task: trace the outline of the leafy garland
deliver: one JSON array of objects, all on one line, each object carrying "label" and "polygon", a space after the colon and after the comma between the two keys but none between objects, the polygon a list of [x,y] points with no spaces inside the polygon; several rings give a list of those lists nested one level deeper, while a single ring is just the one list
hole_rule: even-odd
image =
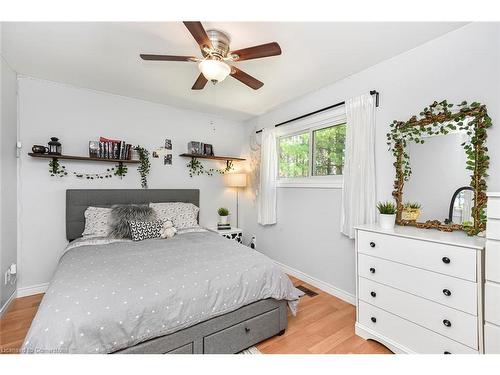
[{"label": "leafy garland", "polygon": [[[395,158],[396,175],[393,194],[397,204],[397,223],[404,225],[411,224],[401,220],[403,207],[402,198],[404,182],[411,177],[411,169],[409,156],[406,150],[408,142],[424,144],[423,135],[432,135],[447,134],[451,131],[459,130],[464,131],[469,135],[470,140],[461,144],[467,156],[466,169],[472,171],[470,186],[474,189],[474,206],[472,210],[472,216],[474,221],[472,225],[442,224],[436,220],[415,225],[426,228],[435,228],[447,231],[463,229],[470,235],[475,235],[484,230],[486,225],[485,207],[487,200],[486,191],[487,187],[486,180],[489,163],[488,149],[485,144],[487,136],[486,129],[492,126],[491,118],[488,116],[486,106],[477,102],[469,104],[465,101],[457,105],[449,103],[444,100],[440,102],[435,102],[421,112],[419,117],[413,115],[407,122],[395,121],[390,125],[391,130],[387,135],[387,143]],[[452,111],[455,106],[456,110]]]},{"label": "leafy garland", "polygon": [[206,170],[200,161],[197,158],[193,157],[190,162],[186,165],[189,169],[189,176],[192,177],[195,175],[200,175],[205,174],[211,177],[214,173],[218,173],[222,175],[227,173],[234,169],[233,163],[230,159],[226,163],[226,168],[217,169],[213,168],[207,169]]},{"label": "leafy garland", "polygon": [[59,160],[56,158],[52,158],[50,162],[49,163],[49,172],[52,177],[56,176],[59,177],[64,177],[68,175],[68,172],[66,171],[66,167],[60,164]]},{"label": "leafy garland", "polygon": [[151,164],[149,158],[149,151],[146,149],[140,146],[135,146],[134,150],[135,149],[138,153],[140,162],[138,169],[141,179],[141,187],[147,190],[148,186],[147,177],[150,171]]}]

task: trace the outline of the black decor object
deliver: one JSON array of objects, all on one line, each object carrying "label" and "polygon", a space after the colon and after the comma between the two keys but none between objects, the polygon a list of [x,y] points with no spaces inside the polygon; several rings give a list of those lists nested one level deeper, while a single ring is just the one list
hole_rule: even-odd
[{"label": "black decor object", "polygon": [[51,137],[51,139],[48,143],[48,154],[53,155],[61,155],[62,153],[62,145],[57,137]]}]

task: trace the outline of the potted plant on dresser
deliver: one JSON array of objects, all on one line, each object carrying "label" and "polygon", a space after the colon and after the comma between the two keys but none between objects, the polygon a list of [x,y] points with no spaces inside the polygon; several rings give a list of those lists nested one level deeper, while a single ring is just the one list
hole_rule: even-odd
[{"label": "potted plant on dresser", "polygon": [[394,203],[389,201],[384,202],[380,202],[376,205],[379,212],[379,224],[382,229],[394,229],[395,225],[396,213],[396,207]]}]

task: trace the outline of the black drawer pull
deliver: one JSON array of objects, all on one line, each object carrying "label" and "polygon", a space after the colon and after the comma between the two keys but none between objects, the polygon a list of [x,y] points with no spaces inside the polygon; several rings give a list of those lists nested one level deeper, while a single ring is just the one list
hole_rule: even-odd
[{"label": "black drawer pull", "polygon": [[444,351],[444,354],[450,354],[452,353],[448,351]]},{"label": "black drawer pull", "polygon": [[245,332],[248,333],[249,333],[251,329],[247,327],[245,327]]},{"label": "black drawer pull", "polygon": [[372,291],[370,294],[371,296],[375,298],[376,296],[376,292]]},{"label": "black drawer pull", "polygon": [[371,242],[369,243],[370,247],[374,248],[376,245],[374,242]]},{"label": "black drawer pull", "polygon": [[443,257],[442,259],[443,263],[448,264],[451,262],[450,258],[446,257]]},{"label": "black drawer pull", "polygon": [[449,289],[443,289],[443,294],[446,296],[451,296],[452,293],[451,292]]},{"label": "black drawer pull", "polygon": [[451,327],[451,325],[452,325],[450,321],[446,319],[445,320],[444,318],[443,323],[446,327]]},{"label": "black drawer pull", "polygon": [[371,321],[374,323],[376,323],[377,319],[375,317],[371,317]]},{"label": "black drawer pull", "polygon": [[373,267],[368,270],[373,274],[375,273],[375,267],[374,269]]}]

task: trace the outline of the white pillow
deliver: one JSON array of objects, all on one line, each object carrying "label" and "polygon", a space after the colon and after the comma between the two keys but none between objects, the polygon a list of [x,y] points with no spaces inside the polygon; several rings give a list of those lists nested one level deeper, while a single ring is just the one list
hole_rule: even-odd
[{"label": "white pillow", "polygon": [[111,212],[111,208],[95,207],[88,207],[84,213],[85,219],[85,227],[82,236],[107,237],[110,232],[110,228],[108,224],[108,220],[110,216]]},{"label": "white pillow", "polygon": [[180,229],[190,228],[194,227],[198,227],[197,216],[198,216],[199,208],[195,205],[191,203],[175,202],[166,202],[164,203],[150,203],[150,207],[154,209],[156,213],[158,218],[164,221],[164,222],[169,220],[173,222],[175,228]]}]

